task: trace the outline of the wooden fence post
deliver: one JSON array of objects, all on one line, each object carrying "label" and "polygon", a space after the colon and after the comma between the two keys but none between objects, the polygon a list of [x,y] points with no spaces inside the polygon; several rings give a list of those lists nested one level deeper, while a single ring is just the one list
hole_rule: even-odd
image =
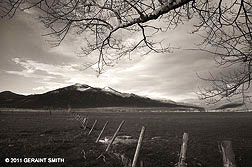
[{"label": "wooden fence post", "polygon": [[97,122],[97,120],[95,120],[94,124],[93,124],[91,129],[90,130],[88,134],[89,136],[91,134]]},{"label": "wooden fence post", "polygon": [[105,152],[107,152],[114,141],[118,133],[125,122],[125,120],[123,120],[120,124],[113,136],[110,143],[109,144],[106,149]]},{"label": "wooden fence post", "polygon": [[67,112],[70,113],[72,112],[71,109],[72,108],[68,106]]},{"label": "wooden fence post", "polygon": [[110,121],[106,121],[106,122],[103,127],[99,135],[96,140],[96,143],[98,143],[102,135],[104,130],[105,130],[106,127],[109,122]]},{"label": "wooden fence post", "polygon": [[144,167],[144,161],[142,159],[140,162],[140,167]]},{"label": "wooden fence post", "polygon": [[138,157],[140,152],[141,146],[143,140],[145,129],[144,125],[141,130],[140,135],[138,141],[138,142],[135,153],[132,165],[132,167],[136,167]]},{"label": "wooden fence post", "polygon": [[183,141],[182,139],[183,143],[182,144],[179,158],[178,167],[185,167],[188,165],[185,163],[186,157],[187,146],[188,140],[188,133],[184,133],[183,136]]},{"label": "wooden fence post", "polygon": [[223,157],[223,167],[236,167],[235,160],[235,155],[232,148],[232,142],[228,140],[224,141],[222,141],[221,145],[221,149]]},{"label": "wooden fence post", "polygon": [[82,122],[82,124],[84,131],[86,130],[88,121],[88,116],[84,118]]}]

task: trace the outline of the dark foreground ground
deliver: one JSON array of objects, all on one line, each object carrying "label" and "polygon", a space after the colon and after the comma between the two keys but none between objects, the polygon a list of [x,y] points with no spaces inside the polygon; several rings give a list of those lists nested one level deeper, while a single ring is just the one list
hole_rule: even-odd
[{"label": "dark foreground ground", "polygon": [[[146,131],[144,141],[140,155],[140,161],[143,161],[144,167],[174,167],[178,160],[182,136],[184,132],[189,132],[189,139],[187,157],[188,167],[222,167],[222,158],[217,145],[223,140],[227,139],[232,140],[237,163],[237,167],[252,167],[252,113],[135,113],[111,113],[107,112],[105,113],[92,111],[88,112],[77,113],[80,117],[89,116],[88,126],[90,127],[95,120],[98,120],[97,126],[91,135],[88,137],[85,131],[80,127],[80,122],[76,120],[77,116],[66,112],[57,113],[52,112],[51,116],[48,112],[0,112],[0,167],[10,166],[17,167],[21,166],[28,167],[44,166],[53,167],[123,167],[128,165],[133,157],[136,145],[136,143],[130,144],[120,144],[112,147],[109,152],[105,154],[99,159],[96,158],[105,150],[105,145],[100,143],[94,143],[97,136],[105,122],[110,121],[104,133],[103,138],[106,136],[112,136],[118,126],[122,120],[127,120],[118,135],[129,135],[137,139],[142,126],[146,126]],[[64,163],[60,162],[56,163],[30,163],[18,162],[25,158],[64,158]],[[19,158],[17,159],[10,159],[11,162],[5,163],[5,158]]]}]

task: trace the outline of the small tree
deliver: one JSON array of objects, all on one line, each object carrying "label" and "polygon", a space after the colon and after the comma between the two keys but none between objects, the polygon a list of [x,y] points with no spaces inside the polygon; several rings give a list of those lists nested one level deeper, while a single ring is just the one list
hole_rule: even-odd
[{"label": "small tree", "polygon": [[[162,45],[162,41],[156,41],[152,38],[155,34],[165,31],[170,28],[174,28],[180,23],[189,20],[194,17],[199,19],[198,23],[194,25],[195,29],[192,33],[197,33],[201,35],[203,39],[200,50],[203,50],[217,56],[215,61],[221,66],[229,67],[233,70],[222,73],[218,76],[211,75],[206,80],[212,84],[208,89],[201,90],[200,97],[203,99],[209,99],[216,98],[210,102],[215,102],[227,97],[239,94],[244,94],[250,85],[251,77],[251,48],[252,26],[251,22],[252,10],[251,0],[96,0],[12,0],[2,0],[0,3],[0,13],[2,17],[13,16],[18,8],[22,10],[38,10],[40,14],[39,19],[51,32],[46,34],[54,37],[51,43],[55,46],[59,45],[68,33],[74,32],[78,35],[82,35],[85,44],[81,47],[84,55],[89,55],[98,56],[96,62],[88,65],[88,67],[97,64],[100,74],[103,70],[104,66],[110,66],[121,57],[139,52],[144,55],[153,52],[162,53],[170,51],[170,48]],[[128,41],[123,36],[123,34],[141,33],[141,38],[134,42]],[[158,22],[162,24],[155,24]]]}]

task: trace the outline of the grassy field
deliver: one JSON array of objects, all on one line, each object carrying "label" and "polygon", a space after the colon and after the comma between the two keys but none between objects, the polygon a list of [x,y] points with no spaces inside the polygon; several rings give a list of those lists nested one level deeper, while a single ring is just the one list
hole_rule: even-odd
[{"label": "grassy field", "polygon": [[[0,112],[0,166],[22,166],[29,167],[44,166],[55,167],[59,166],[72,167],[116,167],[125,166],[126,162],[133,158],[136,143],[126,145],[122,144],[114,145],[108,153],[104,154],[104,158],[96,159],[105,149],[105,145],[100,143],[94,143],[105,121],[110,121],[104,133],[103,138],[106,136],[112,136],[118,126],[122,120],[127,120],[118,135],[129,135],[137,139],[142,126],[146,126],[146,131],[144,141],[140,155],[140,159],[144,162],[144,167],[174,167],[178,160],[182,136],[184,132],[189,133],[189,139],[187,157],[188,167],[222,167],[222,158],[217,145],[223,140],[228,139],[232,141],[238,167],[252,167],[252,113],[173,113],[127,112],[116,112],[118,113],[94,111],[77,113],[80,117],[89,116],[89,121],[88,125],[90,128],[94,120],[98,120],[97,126],[89,137],[81,127],[79,122],[73,114],[65,112],[52,112],[52,115],[48,112]],[[5,158],[33,158],[64,158],[64,163],[18,163],[5,163]]]}]

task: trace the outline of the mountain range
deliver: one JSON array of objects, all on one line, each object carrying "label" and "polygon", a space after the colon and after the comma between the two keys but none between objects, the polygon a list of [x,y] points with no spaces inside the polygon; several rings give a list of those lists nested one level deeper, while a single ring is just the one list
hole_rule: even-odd
[{"label": "mountain range", "polygon": [[38,109],[48,109],[52,108],[57,109],[72,107],[70,108],[86,108],[109,107],[166,107],[171,109],[180,110],[204,110],[204,108],[198,106],[187,104],[181,103],[177,103],[173,101],[164,101],[152,99],[131,93],[123,93],[109,87],[101,88],[92,87],[88,85],[84,84],[75,84],[70,86],[69,86],[50,91],[42,94],[26,95],[22,95],[14,93],[9,91],[5,91],[0,93],[0,108],[15,108]]}]

